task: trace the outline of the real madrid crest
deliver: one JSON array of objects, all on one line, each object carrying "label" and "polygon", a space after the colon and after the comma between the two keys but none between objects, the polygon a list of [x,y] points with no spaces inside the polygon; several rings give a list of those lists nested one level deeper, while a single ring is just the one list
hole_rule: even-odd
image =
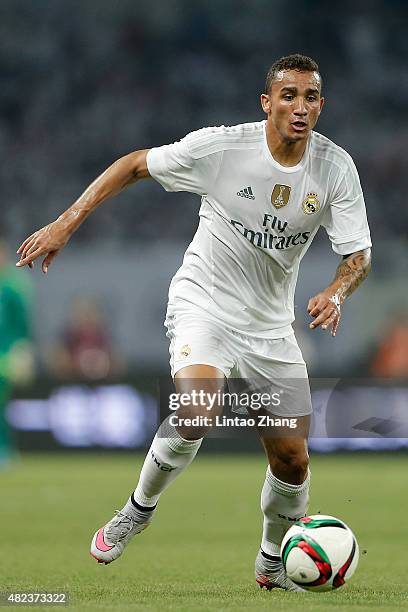
[{"label": "real madrid crest", "polygon": [[308,192],[307,196],[303,202],[302,208],[303,208],[304,213],[309,215],[318,212],[320,209],[320,203],[315,192]]},{"label": "real madrid crest", "polygon": [[181,357],[183,357],[185,358],[189,356],[191,352],[191,350],[190,346],[186,344],[181,347],[180,352]]},{"label": "real madrid crest", "polygon": [[291,187],[286,185],[279,184],[275,184],[271,196],[271,202],[275,208],[279,209],[287,205],[289,201],[290,197]]}]

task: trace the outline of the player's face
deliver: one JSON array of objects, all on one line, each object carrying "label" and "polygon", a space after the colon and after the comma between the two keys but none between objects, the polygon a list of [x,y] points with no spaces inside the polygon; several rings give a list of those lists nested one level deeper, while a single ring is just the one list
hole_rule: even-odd
[{"label": "player's face", "polygon": [[296,142],[306,139],[316,124],[322,108],[324,101],[320,94],[321,88],[320,75],[315,72],[300,72],[296,70],[289,70],[278,73],[277,78],[273,83],[269,95],[263,94],[261,98],[262,107],[268,116],[268,121],[285,142]]}]

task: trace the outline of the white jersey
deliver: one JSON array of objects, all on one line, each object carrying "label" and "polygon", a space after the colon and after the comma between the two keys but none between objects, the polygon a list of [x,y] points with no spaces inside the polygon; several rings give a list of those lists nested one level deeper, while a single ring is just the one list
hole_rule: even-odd
[{"label": "white jersey", "polygon": [[371,246],[364,201],[357,171],[351,157],[341,148],[322,135],[312,132],[301,162],[293,167],[282,167],[272,156],[266,141],[266,121],[227,127],[210,127],[191,133],[176,143],[151,149],[147,156],[148,173],[168,191],[186,191],[201,195],[200,222],[197,231],[185,254],[183,263],[170,284],[168,314],[193,307],[224,322],[228,327],[254,336],[282,338],[294,332],[291,325],[294,319],[294,294],[299,265],[320,225],[325,226],[335,253],[348,254]]}]

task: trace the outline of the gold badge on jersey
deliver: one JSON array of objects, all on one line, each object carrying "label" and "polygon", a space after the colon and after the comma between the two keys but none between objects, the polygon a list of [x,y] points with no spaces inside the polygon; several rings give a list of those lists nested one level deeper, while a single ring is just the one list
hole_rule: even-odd
[{"label": "gold badge on jersey", "polygon": [[191,352],[191,349],[189,345],[183,345],[180,350],[180,355],[185,358],[189,356]]},{"label": "gold badge on jersey", "polygon": [[279,209],[287,205],[289,201],[290,197],[291,187],[286,185],[279,184],[275,184],[273,191],[271,195],[271,202],[275,208]]},{"label": "gold badge on jersey", "polygon": [[318,199],[317,198],[317,194],[313,192],[309,192],[302,205],[304,213],[309,215],[318,212],[320,209],[320,203]]}]

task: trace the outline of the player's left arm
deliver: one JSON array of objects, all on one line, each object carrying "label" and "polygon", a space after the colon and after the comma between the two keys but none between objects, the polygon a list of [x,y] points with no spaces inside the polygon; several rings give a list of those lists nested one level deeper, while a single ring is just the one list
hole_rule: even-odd
[{"label": "player's left arm", "polygon": [[307,307],[308,313],[315,319],[310,324],[311,329],[321,326],[325,330],[330,327],[333,338],[335,336],[338,328],[341,316],[341,307],[347,297],[351,295],[368,275],[371,265],[371,249],[367,248],[349,255],[345,255],[337,268],[335,277],[333,281],[327,288],[310,299]]}]

